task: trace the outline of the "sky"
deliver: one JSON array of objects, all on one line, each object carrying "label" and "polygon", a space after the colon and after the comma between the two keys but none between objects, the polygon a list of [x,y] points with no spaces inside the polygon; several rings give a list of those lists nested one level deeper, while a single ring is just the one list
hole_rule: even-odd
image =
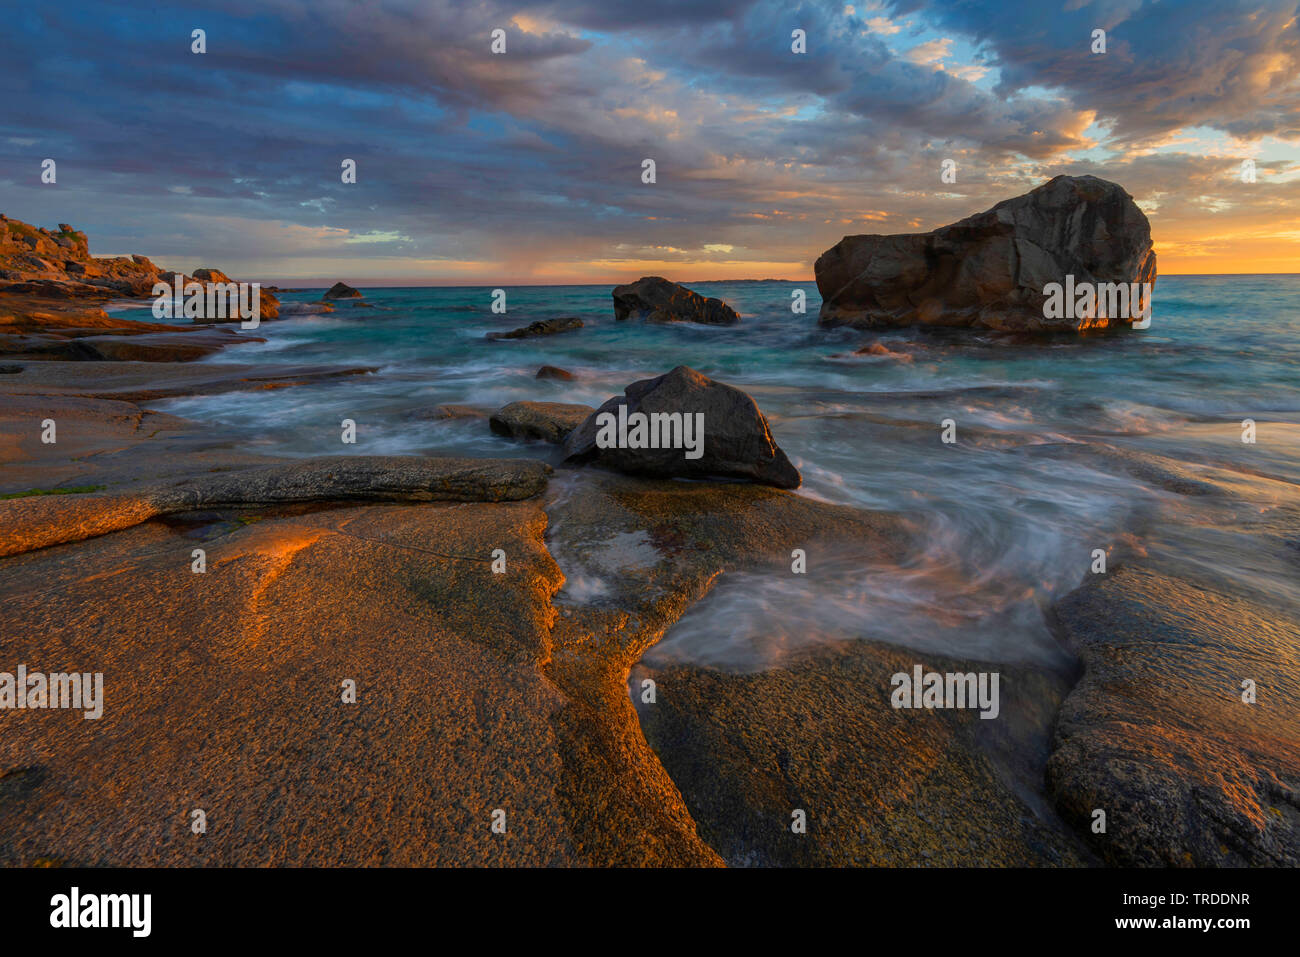
[{"label": "sky", "polygon": [[[169,269],[215,266],[240,279],[311,285],[343,279],[355,285],[612,283],[658,274],[681,282],[749,278],[811,279],[816,257],[847,234],[920,232],[953,222],[1064,173],[1097,175],[1123,185],[1150,217],[1161,274],[1300,272],[1300,0],[878,0],[845,4],[756,0],[548,0],[513,2],[258,0],[204,6],[68,0],[10,6],[0,38],[0,212],[44,227],[67,223],[87,232],[95,255],[144,254]],[[54,184],[40,180],[46,158],[56,160]],[[342,182],[346,159],[356,163],[356,183]],[[494,30],[504,31],[505,53],[492,52]],[[204,30],[205,53],[193,53],[194,30]],[[941,180],[944,160],[952,160],[956,182]],[[645,159],[654,160],[654,183],[643,182]],[[1255,163],[1254,182],[1242,181],[1245,160]],[[795,52],[795,30],[804,30],[806,52]],[[1097,30],[1105,30],[1105,52],[1094,52]]]}]

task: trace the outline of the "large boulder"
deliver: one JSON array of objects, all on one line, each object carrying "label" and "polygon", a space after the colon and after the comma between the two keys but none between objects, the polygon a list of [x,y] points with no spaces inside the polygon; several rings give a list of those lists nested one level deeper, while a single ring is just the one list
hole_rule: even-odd
[{"label": "large boulder", "polygon": [[[609,399],[566,439],[564,460],[571,464],[592,463],[624,472],[655,477],[714,478],[742,479],[788,489],[801,485],[801,475],[774,441],[767,421],[752,398],[743,391],[715,381],[690,368],[681,365],[664,375],[631,383],[623,395]],[[638,443],[633,437],[634,413],[644,413],[650,424],[646,433],[655,435],[654,444],[668,447],[600,447],[597,440],[604,424],[600,414],[609,413],[621,420],[620,406],[626,406],[628,446]],[[699,413],[703,415],[703,432],[692,434],[692,440],[699,439],[699,457],[686,457],[689,450],[674,441],[664,441],[664,431],[685,436],[685,421]],[[684,428],[677,434],[663,425],[674,421],[653,416],[679,414]]]},{"label": "large boulder", "polygon": [[656,322],[687,322],[717,325],[728,325],[740,322],[740,316],[720,299],[704,297],[685,287],[659,277],[643,277],[635,282],[616,287],[612,293],[616,319],[641,318]]},{"label": "large boulder", "polygon": [[815,265],[816,281],[823,300],[819,322],[825,326],[872,327],[922,325],[968,327],[1018,331],[1064,331],[1130,323],[1131,317],[1044,318],[1045,288],[1073,276],[1074,283],[1155,283],[1156,261],[1147,218],[1126,191],[1117,184],[1091,176],[1058,176],[1040,187],[959,222],[922,234],[848,236],[820,256]]},{"label": "large boulder", "polygon": [[592,414],[591,406],[576,404],[527,401],[519,401],[507,405],[493,414],[489,420],[489,426],[494,433],[508,437],[538,439],[556,444],[560,443]]}]

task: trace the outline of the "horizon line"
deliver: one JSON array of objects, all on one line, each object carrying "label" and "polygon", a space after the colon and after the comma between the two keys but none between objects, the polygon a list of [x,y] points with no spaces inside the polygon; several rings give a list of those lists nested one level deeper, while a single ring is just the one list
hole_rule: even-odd
[{"label": "horizon line", "polygon": [[[314,288],[328,288],[340,281],[355,288],[548,288],[624,285],[638,280],[591,282],[513,282],[489,281],[413,282],[406,280],[387,281],[374,279],[349,282],[342,280],[331,281],[310,277],[303,279],[278,279],[261,282],[263,286]],[[1219,273],[1183,272],[1161,274],[1169,278],[1259,277],[1300,276],[1300,270],[1292,272],[1241,272]],[[793,282],[817,284],[815,279],[765,278],[671,280],[681,285],[735,283]]]}]

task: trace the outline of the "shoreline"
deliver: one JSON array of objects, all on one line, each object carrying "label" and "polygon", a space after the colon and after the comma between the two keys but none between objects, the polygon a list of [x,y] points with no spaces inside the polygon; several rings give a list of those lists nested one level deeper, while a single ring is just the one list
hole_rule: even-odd
[{"label": "shoreline", "polygon": [[[0,586],[9,618],[4,654],[35,669],[106,661],[106,715],[87,737],[56,713],[26,712],[0,745],[0,860],[7,864],[419,864],[1294,866],[1300,862],[1300,800],[1285,782],[1300,779],[1295,649],[1300,647],[1300,609],[1281,609],[1173,552],[1138,547],[1114,552],[1109,572],[1062,595],[1044,614],[1078,665],[1072,679],[1044,666],[959,660],[890,643],[888,634],[811,647],[756,673],[730,672],[687,663],[647,664],[644,655],[727,574],[787,568],[791,548],[864,550],[901,566],[925,542],[908,518],[754,485],[672,482],[573,468],[554,473],[537,460],[345,455],[306,460],[250,453],[218,428],[142,407],[158,398],[289,386],[372,372],[375,368],[44,358],[0,359],[0,424],[4,493],[70,491],[0,500]],[[1300,493],[1292,483],[1115,448],[1112,464],[1168,491],[1249,512],[1252,494],[1277,504],[1257,532],[1276,562],[1300,536]],[[889,674],[919,664],[942,672],[999,668],[1009,720],[989,729],[969,711],[900,713],[889,707]],[[153,329],[70,302],[40,300],[9,331],[74,344],[83,339],[195,336],[219,351],[210,327]],[[148,813],[156,794],[192,794],[239,824],[197,851],[180,818]],[[609,592],[585,602],[565,590],[595,568],[623,559]],[[338,704],[338,678],[352,674],[383,706],[351,712]],[[1177,515],[1147,511],[1133,533],[1146,542],[1177,532]],[[1253,706],[1232,704],[1233,668],[1272,692]],[[493,843],[482,821],[508,804],[512,839]],[[52,415],[59,423],[59,444],[43,446],[30,424]],[[508,574],[494,575],[488,543],[504,549]],[[792,810],[807,812],[809,833],[789,832]],[[1093,833],[1095,809],[1109,809],[1109,832]],[[245,749],[269,725],[277,745]],[[207,572],[191,572],[193,548],[206,551]],[[637,697],[647,678],[657,686],[653,705]],[[329,815],[352,807],[349,829]]]}]

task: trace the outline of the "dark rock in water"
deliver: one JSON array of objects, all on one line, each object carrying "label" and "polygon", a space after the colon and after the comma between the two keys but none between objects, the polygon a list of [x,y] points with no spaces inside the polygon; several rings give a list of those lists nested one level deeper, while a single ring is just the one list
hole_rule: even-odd
[{"label": "dark rock in water", "polygon": [[441,404],[430,410],[419,410],[412,414],[418,418],[446,420],[453,419],[482,418],[486,417],[490,414],[488,410],[472,406],[453,404]]},{"label": "dark rock in water", "polygon": [[[801,475],[773,440],[766,418],[746,392],[712,380],[689,367],[679,366],[663,376],[631,383],[623,396],[612,397],[570,435],[565,445],[565,461],[573,464],[592,463],[625,472],[656,477],[719,478],[743,479],[788,489],[801,485]],[[601,430],[600,413],[610,413],[620,419],[619,406],[626,406],[628,445],[635,441],[633,413],[642,413],[647,417],[646,438],[662,448],[598,447],[597,437]],[[677,439],[686,439],[688,424],[693,431],[699,422],[697,415],[703,415],[702,432],[690,432],[691,440],[701,445],[699,457],[686,458],[687,451]],[[676,424],[669,416],[679,416]]]},{"label": "dark rock in water", "polygon": [[853,351],[850,355],[854,357],[864,356],[893,359],[905,363],[910,363],[914,360],[910,354],[891,350],[881,342],[877,340],[869,343]]},{"label": "dark rock in water", "polygon": [[536,374],[536,378],[541,379],[549,379],[565,381],[571,381],[576,378],[572,372],[550,365],[542,365]]},{"label": "dark rock in water", "polygon": [[555,334],[577,329],[583,327],[583,321],[575,317],[564,317],[535,321],[525,327],[521,327],[508,332],[496,332],[488,333],[486,338],[494,340],[528,338]]},{"label": "dark rock in water", "polygon": [[358,299],[362,298],[362,294],[356,289],[347,285],[342,282],[337,282],[324,293],[322,299]]},{"label": "dark rock in water", "polygon": [[659,277],[643,277],[635,282],[616,287],[612,292],[616,319],[643,318],[655,322],[687,322],[717,325],[728,325],[740,322],[740,316],[720,299],[704,297],[685,287]]},{"label": "dark rock in water", "polygon": [[593,410],[588,405],[526,401],[509,403],[489,418],[490,429],[497,434],[518,438],[532,438],[558,444],[592,414]]},{"label": "dark rock in water", "polygon": [[1156,265],[1148,220],[1122,186],[1091,176],[1059,176],[1026,194],[1001,202],[989,210],[925,234],[847,236],[819,257],[814,267],[822,302],[820,325],[872,327],[920,325],[969,327],[1016,331],[1069,331],[1129,323],[1131,319],[1100,314],[1092,318],[1044,318],[1045,286],[1074,277],[1074,283],[1155,283]]},{"label": "dark rock in water", "polygon": [[335,305],[322,301],[317,302],[299,303],[282,303],[279,309],[280,317],[303,315],[315,315],[331,313],[335,310]]}]

